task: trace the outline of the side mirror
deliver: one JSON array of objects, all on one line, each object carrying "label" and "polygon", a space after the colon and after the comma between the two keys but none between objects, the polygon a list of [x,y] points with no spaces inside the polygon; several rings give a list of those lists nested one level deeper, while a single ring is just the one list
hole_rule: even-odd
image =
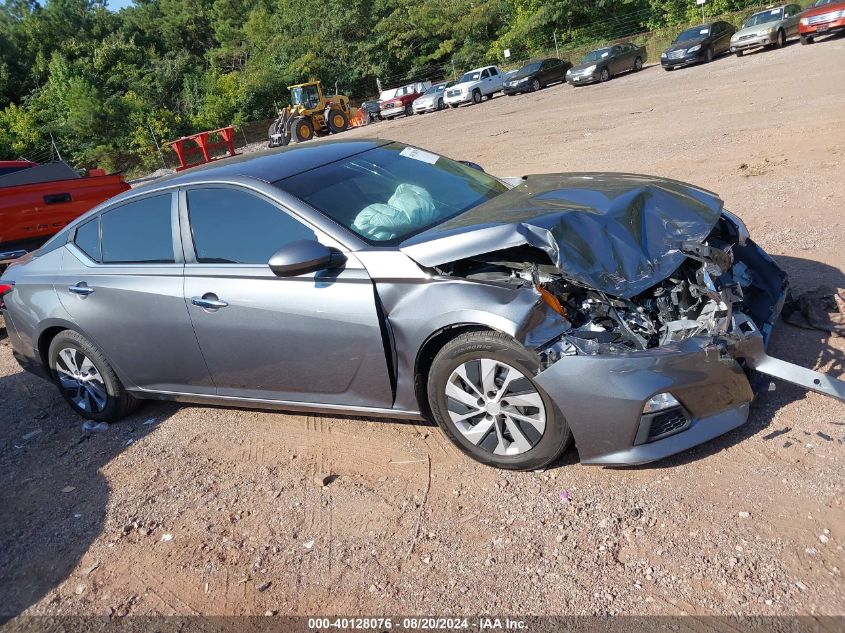
[{"label": "side mirror", "polygon": [[268,263],[271,270],[278,276],[289,277],[334,267],[341,265],[345,260],[342,254],[334,252],[326,246],[314,240],[299,240],[287,244],[272,255]]}]

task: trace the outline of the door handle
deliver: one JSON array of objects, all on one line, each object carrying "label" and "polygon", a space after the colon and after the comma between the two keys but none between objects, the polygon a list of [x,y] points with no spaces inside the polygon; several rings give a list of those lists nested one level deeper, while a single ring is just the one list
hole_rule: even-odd
[{"label": "door handle", "polygon": [[213,299],[202,297],[194,297],[191,299],[191,303],[196,306],[208,309],[217,309],[229,306],[229,304],[225,301],[217,299]]},{"label": "door handle", "polygon": [[75,285],[68,286],[68,291],[74,294],[79,295],[84,297],[89,295],[94,292],[94,288],[89,287],[85,282],[80,282]]}]

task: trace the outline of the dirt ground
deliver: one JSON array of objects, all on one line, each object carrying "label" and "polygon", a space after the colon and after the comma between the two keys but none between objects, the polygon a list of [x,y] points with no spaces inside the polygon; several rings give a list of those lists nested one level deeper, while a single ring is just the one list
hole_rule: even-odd
[{"label": "dirt ground", "polygon": [[[697,449],[644,468],[610,469],[580,466],[574,449],[545,473],[505,473],[476,464],[457,452],[433,425],[150,403],[103,433],[85,433],[51,386],[21,371],[0,333],[0,614],[444,614],[845,614],[845,404],[783,384],[759,398],[745,427]],[[591,87],[553,86],[535,95],[500,97],[478,106],[381,123],[346,134],[392,138],[480,164],[496,175],[616,169],[679,178],[718,192],[787,271],[798,288],[845,287],[845,37],[806,46],[794,46],[667,73],[657,67]],[[770,350],[773,355],[842,376],[845,371],[845,340],[780,324]]]}]

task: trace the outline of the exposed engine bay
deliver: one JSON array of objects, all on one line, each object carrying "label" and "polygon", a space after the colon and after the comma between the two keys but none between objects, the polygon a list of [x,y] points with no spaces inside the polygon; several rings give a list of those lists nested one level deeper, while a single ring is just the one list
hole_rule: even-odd
[{"label": "exposed engine bay", "polygon": [[700,335],[720,336],[728,333],[732,326],[734,313],[744,311],[743,290],[752,283],[752,272],[742,261],[735,261],[733,250],[740,240],[735,227],[723,218],[704,242],[683,242],[679,249],[687,258],[671,276],[632,298],[615,297],[575,282],[549,264],[538,263],[537,249],[517,248],[466,259],[437,269],[442,274],[491,283],[505,283],[536,288],[545,302],[568,321],[570,327],[552,352],[553,356],[611,354],[648,349]]}]

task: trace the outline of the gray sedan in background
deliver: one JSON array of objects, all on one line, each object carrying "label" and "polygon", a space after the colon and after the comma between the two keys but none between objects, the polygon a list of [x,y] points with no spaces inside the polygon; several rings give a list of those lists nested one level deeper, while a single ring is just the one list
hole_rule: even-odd
[{"label": "gray sedan in background", "polygon": [[39,250],[10,265],[0,281],[0,305],[15,355],[23,367],[50,379],[73,410],[90,419],[114,422],[145,399],[417,419],[430,416],[459,448],[483,463],[510,469],[537,469],[555,460],[574,438],[582,463],[639,464],[684,450],[745,423],[752,397],[752,370],[776,376],[843,398],[842,381],[768,357],[764,351],[785,294],[785,276],[713,193],[675,181],[631,174],[551,174],[500,180],[473,166],[404,144],[379,140],[333,140],[228,159],[170,177],[113,198],[71,224]]}]

